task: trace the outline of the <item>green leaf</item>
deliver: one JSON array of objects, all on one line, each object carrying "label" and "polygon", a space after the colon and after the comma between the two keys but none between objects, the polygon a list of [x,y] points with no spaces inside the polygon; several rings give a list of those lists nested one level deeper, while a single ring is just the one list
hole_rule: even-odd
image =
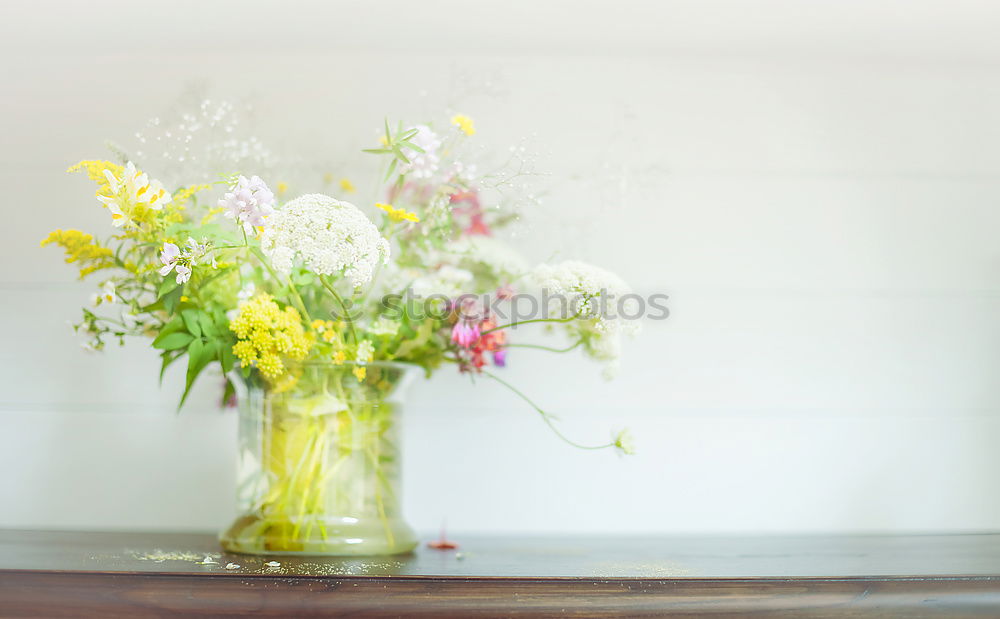
[{"label": "green leaf", "polygon": [[176,281],[176,277],[171,277],[167,276],[161,283],[159,287],[158,292],[157,298],[162,298],[166,294],[174,290],[179,285]]},{"label": "green leaf", "polygon": [[299,271],[293,274],[292,280],[295,285],[299,287],[306,287],[315,284],[315,279],[312,273],[304,270],[303,271]]},{"label": "green leaf", "polygon": [[392,149],[380,148],[378,149],[362,149],[362,152],[373,154],[387,154],[392,153]]},{"label": "green leaf", "polygon": [[227,378],[224,391],[221,402],[221,406],[225,407],[230,399],[236,395],[235,387],[232,381]]},{"label": "green leaf", "polygon": [[183,348],[189,345],[195,339],[191,334],[183,332],[175,332],[159,336],[153,343],[153,347],[159,349],[167,351]]},{"label": "green leaf", "polygon": [[203,311],[198,314],[198,323],[201,329],[202,333],[208,337],[216,337],[220,335],[219,329],[216,325],[212,316],[208,313]]},{"label": "green leaf", "polygon": [[418,328],[414,337],[401,343],[392,357],[397,358],[404,357],[428,342],[433,334],[434,326],[434,321],[430,320],[425,320]]},{"label": "green leaf", "polygon": [[183,407],[190,390],[198,376],[204,368],[213,358],[213,348],[205,345],[200,339],[194,339],[191,343],[187,350],[188,360],[185,389],[178,406],[178,410]]},{"label": "green leaf", "polygon": [[163,307],[169,314],[173,314],[177,308],[183,295],[184,285],[178,285],[177,287],[164,295],[161,299],[163,302]]},{"label": "green leaf", "polygon": [[411,163],[410,161],[402,151],[399,147],[394,147],[393,151],[398,159],[402,160],[402,162],[407,164]]},{"label": "green leaf", "polygon": [[236,363],[236,358],[229,343],[225,342],[224,344],[220,344],[219,356],[222,369],[225,374],[231,372]]},{"label": "green leaf", "polygon": [[392,175],[396,168],[398,160],[394,158],[391,161],[387,172],[385,178],[387,181]]},{"label": "green leaf", "polygon": [[156,347],[156,343],[166,336],[184,329],[184,324],[180,316],[174,316],[171,320],[166,323],[160,330],[156,339],[154,339],[153,346]]},{"label": "green leaf", "polygon": [[404,147],[414,150],[421,153],[425,153],[426,151],[420,147],[407,141],[400,141],[397,146]]},{"label": "green leaf", "polygon": [[196,337],[202,337],[202,331],[200,323],[201,310],[193,309],[186,309],[181,311],[181,314],[183,321],[189,333],[193,334]]},{"label": "green leaf", "polygon": [[162,385],[162,381],[166,370],[171,364],[183,355],[183,352],[176,353],[172,353],[169,351],[165,351],[161,354],[162,362],[159,374],[159,384]]}]

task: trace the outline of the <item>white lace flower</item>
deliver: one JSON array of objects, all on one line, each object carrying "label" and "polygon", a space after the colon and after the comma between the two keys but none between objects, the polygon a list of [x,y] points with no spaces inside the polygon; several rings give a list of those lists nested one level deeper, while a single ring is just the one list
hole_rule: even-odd
[{"label": "white lace flower", "polygon": [[607,362],[605,377],[610,379],[617,370],[617,361],[620,355],[622,335],[635,335],[640,329],[638,299],[632,297],[632,291],[621,278],[607,270],[580,261],[566,261],[553,265],[544,264],[535,268],[532,278],[543,291],[543,298],[547,298],[548,316],[554,318],[578,317],[564,324],[570,336],[581,341],[586,354],[595,359]]},{"label": "white lace flower", "polygon": [[377,264],[389,261],[389,243],[380,235],[376,226],[354,205],[322,194],[308,194],[289,202],[271,215],[261,238],[261,247],[276,269],[284,273],[290,272],[295,258],[300,258],[307,268],[318,274],[325,275],[343,274],[357,288],[372,280]]},{"label": "white lace flower", "polygon": [[276,203],[274,195],[263,180],[257,176],[253,176],[249,179],[243,176],[239,176],[236,182],[218,203],[218,207],[225,208],[224,215],[239,222],[247,234],[252,234],[254,227],[264,226],[266,218],[274,212]]},{"label": "white lace flower", "polygon": [[407,174],[414,178],[421,179],[431,178],[438,169],[440,161],[438,153],[442,143],[438,135],[425,125],[418,125],[408,130],[416,129],[418,133],[408,140],[424,151],[420,152],[407,148],[403,148],[403,153],[411,163],[399,165],[399,172]]}]

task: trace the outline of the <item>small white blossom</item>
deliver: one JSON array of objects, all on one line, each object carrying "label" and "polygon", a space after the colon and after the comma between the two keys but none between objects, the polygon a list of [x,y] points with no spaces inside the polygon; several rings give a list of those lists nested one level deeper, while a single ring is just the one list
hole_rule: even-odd
[{"label": "small white blossom", "polygon": [[288,203],[271,215],[261,238],[261,247],[277,271],[290,273],[295,258],[299,257],[307,268],[318,274],[325,275],[343,274],[356,288],[371,281],[377,265],[388,261],[390,245],[380,234],[376,226],[354,205],[322,194],[307,194]]},{"label": "small white blossom", "polygon": [[[182,284],[190,280],[193,268],[198,262],[211,252],[211,248],[205,243],[199,243],[190,237],[183,252],[176,244],[165,242],[159,258],[163,266],[157,272],[164,277],[172,271],[176,272],[176,283]],[[216,260],[212,256],[210,264],[213,269],[217,267]]]},{"label": "small white blossom", "polygon": [[131,312],[121,311],[121,321],[127,330],[133,330],[136,326],[140,324],[139,318],[137,314]]},{"label": "small white blossom", "polygon": [[376,321],[372,323],[368,330],[372,334],[378,336],[395,336],[398,332],[401,324],[384,316],[380,316]]},{"label": "small white blossom", "polygon": [[225,569],[230,570],[239,569],[241,566],[238,564],[231,562],[226,564]]},{"label": "small white blossom", "polygon": [[240,290],[237,295],[238,301],[241,302],[250,300],[254,296],[256,292],[256,285],[252,282],[247,282]]},{"label": "small white blossom", "polygon": [[270,561],[264,564],[270,568],[276,568],[281,566],[281,563],[276,561]]},{"label": "small white blossom", "polygon": [[249,179],[243,176],[239,176],[236,182],[218,203],[218,207],[225,208],[224,215],[237,221],[247,234],[252,234],[254,227],[261,227],[265,225],[265,219],[274,212],[276,204],[274,195],[263,180],[257,176],[253,176]]},{"label": "small white blossom", "polygon": [[164,266],[157,272],[162,276],[166,276],[172,271],[176,271],[176,283],[181,284],[187,282],[190,278],[192,270],[185,262],[185,258],[176,244],[165,242],[160,255],[160,259]]},{"label": "small white blossom", "polygon": [[634,441],[631,432],[627,429],[623,429],[614,436],[613,445],[619,450],[622,455],[633,455],[636,453]]},{"label": "small white blossom", "polygon": [[357,351],[356,362],[363,365],[373,360],[374,352],[374,346],[370,341],[365,340],[358,344]]},{"label": "small white blossom", "polygon": [[91,301],[92,305],[97,306],[103,303],[113,303],[116,298],[116,288],[114,282],[110,280],[103,283],[99,292],[95,293],[91,296]]}]

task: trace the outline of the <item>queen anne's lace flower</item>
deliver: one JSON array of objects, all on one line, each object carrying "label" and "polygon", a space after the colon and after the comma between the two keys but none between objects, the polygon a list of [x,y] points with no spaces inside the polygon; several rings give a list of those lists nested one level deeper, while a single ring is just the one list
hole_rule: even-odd
[{"label": "queen anne's lace flower", "polygon": [[570,336],[582,341],[584,350],[591,358],[607,362],[605,376],[610,378],[616,372],[621,346],[621,335],[635,335],[639,330],[637,300],[631,297],[632,290],[621,278],[607,270],[579,261],[566,261],[553,265],[544,264],[536,267],[532,277],[548,299],[548,316],[554,318],[577,317],[565,324]]},{"label": "queen anne's lace flower", "polygon": [[354,205],[322,194],[308,194],[289,202],[271,215],[261,238],[261,247],[277,270],[286,273],[291,271],[295,258],[299,257],[307,268],[318,274],[326,275],[344,274],[356,288],[371,281],[377,264],[388,262],[389,244],[379,233],[375,225]]},{"label": "queen anne's lace flower", "polygon": [[247,234],[251,234],[254,227],[259,227],[265,225],[265,219],[273,213],[276,204],[274,195],[263,180],[257,176],[253,176],[249,179],[243,176],[239,176],[236,182],[218,203],[218,206],[225,209],[224,213],[226,217],[233,219],[240,223]]}]

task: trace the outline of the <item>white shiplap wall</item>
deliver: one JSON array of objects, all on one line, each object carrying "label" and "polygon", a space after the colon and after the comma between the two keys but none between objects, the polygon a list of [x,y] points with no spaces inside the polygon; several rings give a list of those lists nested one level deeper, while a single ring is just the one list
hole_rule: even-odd
[{"label": "white shiplap wall", "polygon": [[[385,116],[412,118],[458,109],[476,118],[482,144],[501,149],[525,135],[542,148],[549,189],[544,212],[530,213],[518,243],[537,260],[554,251],[612,267],[641,291],[670,293],[672,316],[629,345],[620,380],[603,384],[596,366],[574,358],[557,367],[542,353],[511,354],[510,378],[563,418],[567,432],[585,438],[628,424],[639,438],[641,454],[631,459],[573,451],[554,440],[526,407],[495,385],[446,376],[415,388],[406,423],[407,510],[415,526],[431,531],[446,517],[452,529],[471,531],[733,532],[740,531],[975,530],[1000,527],[998,391],[993,378],[1000,368],[1000,253],[993,239],[1000,223],[1000,50],[986,26],[1000,11],[975,3],[801,3],[770,1],[750,14],[738,3],[611,4],[600,10],[559,3],[513,3],[504,11],[445,2],[382,6],[282,3],[247,10],[233,2],[138,9],[136,3],[8,3],[3,8],[0,115],[0,187],[5,188],[0,229],[0,526],[218,529],[230,516],[235,419],[213,409],[214,385],[204,380],[186,413],[173,414],[179,375],[156,387],[155,356],[140,346],[88,357],[63,326],[91,291],[37,241],[56,226],[100,230],[107,224],[86,180],[62,174],[68,162],[101,155],[103,139],[124,139],[192,82],[207,81],[215,93],[256,103],[260,137],[278,149],[349,162]],[[444,21],[460,12],[463,25],[448,31]]]}]

